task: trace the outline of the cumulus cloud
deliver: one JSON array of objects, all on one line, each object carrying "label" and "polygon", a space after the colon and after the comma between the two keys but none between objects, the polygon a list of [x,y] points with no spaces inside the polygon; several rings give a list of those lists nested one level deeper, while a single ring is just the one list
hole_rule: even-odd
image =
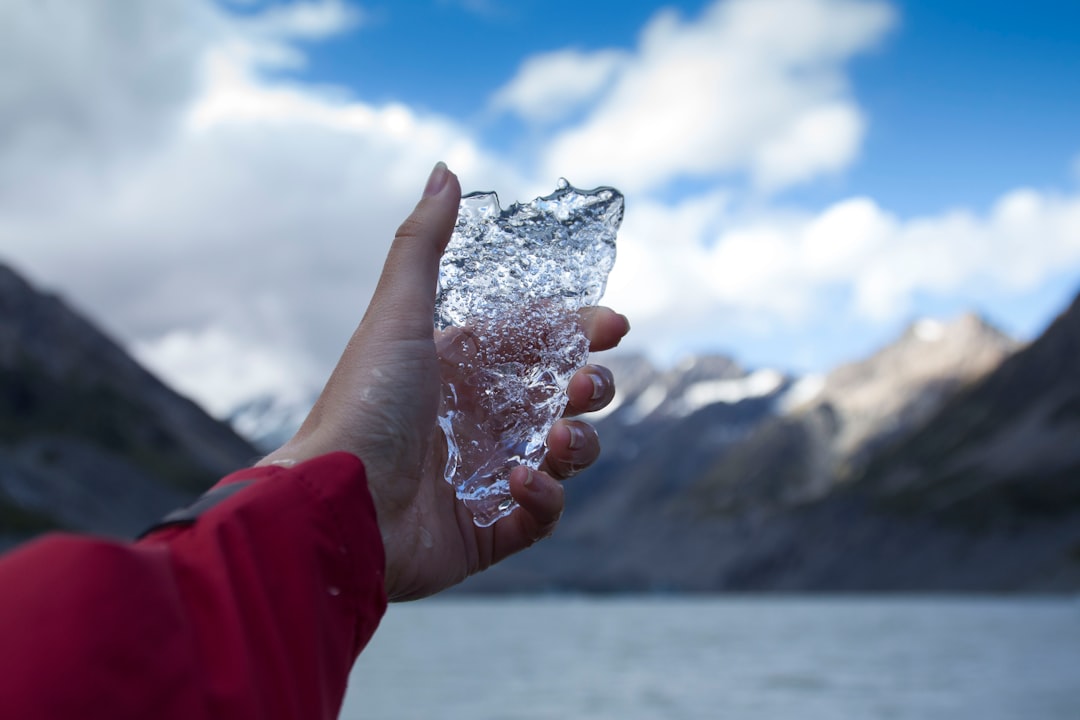
[{"label": "cumulus cloud", "polygon": [[338,34],[355,27],[362,22],[364,15],[358,7],[347,4],[342,0],[321,0],[317,2],[297,2],[286,5],[274,5],[255,15],[244,23],[245,30],[265,36],[297,38],[309,40],[319,40]]},{"label": "cumulus cloud", "polygon": [[511,82],[496,92],[491,100],[494,110],[512,111],[527,121],[538,123],[549,123],[563,119],[579,109],[606,87],[616,73],[626,62],[628,55],[622,51],[608,50],[588,53],[570,49],[537,55],[527,59]]},{"label": "cumulus cloud", "polygon": [[302,345],[282,345],[277,353],[267,353],[263,338],[246,337],[233,328],[209,326],[196,330],[177,328],[152,341],[136,340],[130,347],[137,359],[147,367],[158,370],[169,377],[177,391],[200,400],[206,410],[219,417],[225,417],[246,401],[262,396],[271,391],[284,403],[300,403],[307,400],[306,389],[296,378],[311,377],[310,359],[295,351]]},{"label": "cumulus cloud", "polygon": [[833,324],[871,326],[905,320],[919,310],[916,299],[947,299],[975,307],[988,297],[1020,297],[1063,273],[1075,273],[1080,266],[1080,196],[1020,189],[1005,194],[984,214],[963,210],[902,219],[866,197],[853,197],[811,214],[769,209],[756,218],[730,217],[722,202],[708,196],[671,206],[653,204],[627,215],[626,229],[620,236],[620,256],[607,297],[612,304],[635,309],[635,336],[627,342],[665,354],[723,346],[734,338]]},{"label": "cumulus cloud", "polygon": [[[855,158],[866,124],[845,80],[844,66],[854,55],[875,46],[894,21],[894,12],[884,3],[852,0],[717,0],[695,20],[684,20],[671,10],[662,11],[646,26],[636,52],[616,66],[613,83],[594,83],[596,108],[583,121],[554,136],[542,159],[548,174],[563,174],[591,184],[611,181],[626,189],[648,191],[682,178],[712,178],[723,174],[746,173],[763,189],[776,189],[846,167]],[[509,87],[524,95],[531,84],[537,98],[545,94],[535,66],[526,64]],[[583,74],[594,72],[595,54],[577,59]],[[574,75],[565,65],[574,59],[568,55],[560,57],[560,75]]]},{"label": "cumulus cloud", "polygon": [[857,109],[846,103],[832,103],[812,108],[803,113],[775,136],[762,142],[751,160],[756,183],[764,189],[775,189],[809,180],[822,173],[842,170],[854,160],[863,135],[865,122]]},{"label": "cumulus cloud", "polygon": [[[527,199],[564,174],[580,185],[612,182],[627,191],[627,213],[606,301],[634,319],[627,345],[666,359],[685,351],[727,348],[740,354],[739,338],[825,334],[832,326],[905,318],[920,297],[1018,297],[1056,274],[1080,269],[1080,195],[1019,188],[982,213],[964,208],[924,217],[900,217],[871,198],[853,197],[817,211],[784,208],[769,200],[748,207],[739,174],[768,191],[842,169],[855,160],[868,123],[844,79],[847,60],[876,43],[894,19],[882,3],[847,0],[731,0],[715,3],[693,21],[665,11],[651,21],[633,53],[560,51],[528,59],[515,79],[493,95],[492,105],[520,114],[550,136],[537,179],[485,148],[475,132],[452,119],[399,104],[373,104],[340,91],[315,88],[267,72],[304,61],[297,38],[309,40],[365,24],[337,0],[272,8],[271,15],[236,17],[209,1],[55,3],[38,0],[0,2],[0,254],[39,283],[69,296],[171,381],[220,414],[246,396],[269,392],[303,397],[322,382],[369,299],[390,236],[416,200],[433,162],[444,158],[471,188],[496,188],[505,200]],[[692,197],[651,192],[686,177],[705,179]],[[720,173],[730,184],[708,181]]]},{"label": "cumulus cloud", "polygon": [[75,3],[29,0],[13,0],[0,4],[0,162],[0,195],[9,206],[18,203],[34,204],[49,192],[64,192],[70,184],[99,181],[113,167],[153,148],[173,131],[180,112],[198,90],[198,56],[219,37],[219,17],[202,4],[173,0],[133,4],[121,1]]},{"label": "cumulus cloud", "polygon": [[[40,82],[0,83],[7,93],[0,112],[4,171],[20,192],[0,193],[0,244],[5,258],[46,286],[61,290],[172,380],[216,408],[223,383],[211,368],[251,363],[248,379],[276,392],[285,367],[295,372],[293,383],[319,386],[363,311],[393,232],[415,202],[436,159],[447,159],[463,177],[485,186],[515,189],[521,181],[449,119],[420,114],[402,105],[375,105],[263,77],[264,62],[275,62],[271,43],[280,43],[297,16],[272,21],[279,33],[270,39],[210,4],[164,0],[132,9],[126,1],[82,3],[72,12],[30,0],[2,6],[12,24],[0,23],[0,33],[21,33],[16,49],[4,43],[6,66]],[[56,106],[70,111],[49,142],[29,143],[35,124],[50,122]],[[26,176],[40,172],[41,183],[25,184]],[[232,351],[239,358],[230,364],[221,359]]]}]

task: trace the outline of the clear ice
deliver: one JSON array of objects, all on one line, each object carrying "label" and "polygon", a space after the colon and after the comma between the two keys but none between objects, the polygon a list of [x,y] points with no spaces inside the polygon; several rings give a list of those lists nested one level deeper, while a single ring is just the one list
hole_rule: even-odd
[{"label": "clear ice", "polygon": [[438,421],[447,441],[447,460],[444,476],[473,515],[475,525],[486,527],[512,512],[516,505],[509,491],[509,473],[517,464],[536,469],[544,457],[546,436],[565,408],[567,382],[588,360],[588,343],[577,311],[599,302],[615,259],[615,239],[623,214],[623,196],[611,187],[582,192],[561,179],[553,194],[501,210],[496,193],[472,193],[462,198],[454,233],[441,261],[435,313],[436,339],[440,360],[442,392]]}]

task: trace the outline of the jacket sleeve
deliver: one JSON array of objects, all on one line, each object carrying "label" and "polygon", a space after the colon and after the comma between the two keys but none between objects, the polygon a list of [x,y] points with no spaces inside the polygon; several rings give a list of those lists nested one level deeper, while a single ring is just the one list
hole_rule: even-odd
[{"label": "jacket sleeve", "polygon": [[336,718],[353,662],[374,631],[386,607],[383,548],[361,462],[352,455],[336,452],[287,469],[275,466],[248,469],[226,477],[198,503],[168,519],[167,524],[134,543],[58,534],[42,537],[0,558],[0,716],[16,718]]}]

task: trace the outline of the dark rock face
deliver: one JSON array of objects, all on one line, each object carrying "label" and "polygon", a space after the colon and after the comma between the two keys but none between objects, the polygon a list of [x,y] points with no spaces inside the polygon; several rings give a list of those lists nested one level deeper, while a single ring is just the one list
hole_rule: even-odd
[{"label": "dark rock face", "polygon": [[867,491],[883,501],[900,504],[913,511],[942,512],[975,503],[1006,504],[1010,495],[1021,508],[1051,512],[1075,509],[1080,493],[1080,296],[1037,341],[1004,362],[986,381],[957,395],[942,412],[914,434],[879,455],[868,467],[863,480]]},{"label": "dark rock face", "polygon": [[52,526],[116,535],[131,535],[165,512],[192,498],[224,474],[250,463],[258,452],[228,426],[209,417],[197,405],[172,391],[139,365],[117,345],[58,298],[38,292],[12,270],[0,265],[0,537],[17,538]]},{"label": "dark rock face", "polygon": [[[941,586],[971,587],[985,576],[991,589],[1075,589],[1080,587],[1080,360],[1080,296],[1037,340],[1005,361],[982,382],[958,392],[940,412],[914,432],[875,455],[845,498],[870,517],[885,517],[904,531],[914,527],[926,528],[905,543],[906,552],[925,559],[927,568]],[[872,545],[858,551],[867,561],[882,564],[885,559]],[[881,569],[877,575],[897,584],[899,577]]]}]

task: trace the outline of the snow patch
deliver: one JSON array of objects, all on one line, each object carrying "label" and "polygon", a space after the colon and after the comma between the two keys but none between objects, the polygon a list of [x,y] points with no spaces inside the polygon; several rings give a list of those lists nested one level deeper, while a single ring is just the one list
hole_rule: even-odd
[{"label": "snow patch", "polygon": [[914,324],[913,329],[915,336],[920,340],[926,342],[935,342],[941,340],[945,334],[945,324],[939,320],[931,319],[921,319]]},{"label": "snow patch", "polygon": [[667,396],[667,387],[662,383],[654,383],[641,393],[626,413],[625,422],[630,423],[638,422],[652,413],[663,403]]},{"label": "snow patch", "polygon": [[781,413],[787,414],[807,404],[819,395],[824,389],[826,380],[824,375],[815,374],[805,376],[799,379],[778,399],[777,406]]},{"label": "snow patch", "polygon": [[767,396],[781,387],[784,381],[784,374],[772,369],[761,369],[741,378],[701,381],[688,386],[672,414],[681,417],[687,416],[700,409],[717,403],[734,404],[747,399]]}]

